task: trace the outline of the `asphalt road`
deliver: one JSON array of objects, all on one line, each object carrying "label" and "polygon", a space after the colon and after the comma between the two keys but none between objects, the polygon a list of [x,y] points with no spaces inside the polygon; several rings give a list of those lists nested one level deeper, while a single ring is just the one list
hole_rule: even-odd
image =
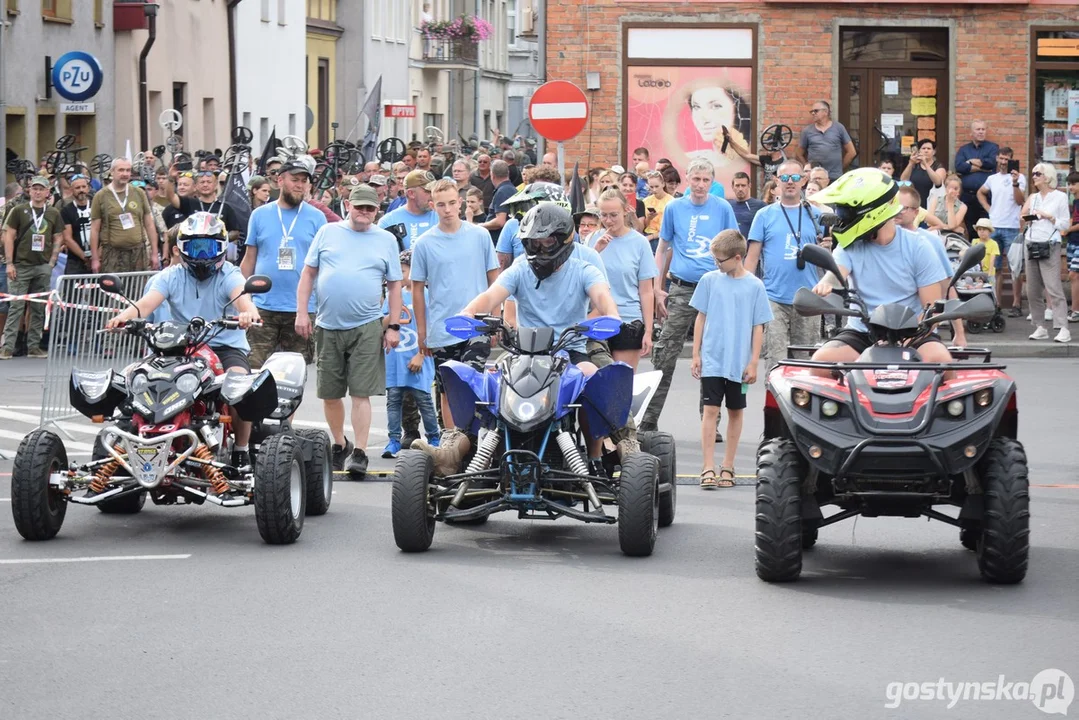
[{"label": "asphalt road", "polygon": [[[269,548],[259,540],[252,509],[147,507],[139,516],[104,516],[91,508],[71,507],[59,537],[43,544],[22,541],[7,518],[7,475],[0,481],[0,718],[409,718],[572,718],[1041,717],[1031,700],[938,700],[888,700],[905,683],[1028,682],[1043,669],[1058,668],[1079,682],[1079,535],[1071,384],[1075,363],[1067,360],[1016,360],[1009,363],[1020,387],[1021,430],[1032,472],[1032,561],[1026,582],[1013,588],[988,586],[951,526],[919,520],[861,518],[823,529],[799,583],[772,587],[755,578],[753,562],[753,488],[746,486],[709,493],[681,486],[677,521],[661,534],[651,559],[621,557],[614,527],[518,521],[501,515],[479,530],[438,526],[432,551],[419,556],[397,552],[390,527],[388,482],[339,482],[329,515],[309,520],[297,545]],[[32,381],[41,365],[18,359],[0,366],[0,429],[11,435],[26,433],[39,388]],[[680,473],[695,474],[700,466],[695,409],[697,391],[686,367],[676,380],[663,421],[679,441]],[[739,450],[738,471],[750,474],[762,422],[751,412]],[[304,423],[320,421],[317,401],[299,411]],[[0,448],[13,449],[18,441],[0,434]],[[761,390],[755,387],[749,407],[760,408]],[[74,432],[76,441],[87,445],[93,436]]]}]

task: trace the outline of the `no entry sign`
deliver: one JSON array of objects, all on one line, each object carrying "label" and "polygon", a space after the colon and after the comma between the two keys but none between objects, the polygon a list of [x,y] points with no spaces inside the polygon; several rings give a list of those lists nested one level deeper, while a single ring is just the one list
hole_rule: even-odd
[{"label": "no entry sign", "polygon": [[589,107],[584,93],[574,84],[566,81],[551,81],[540,86],[533,95],[529,107],[529,115],[531,123],[536,132],[549,141],[560,142],[573,138],[583,130],[588,119]]}]

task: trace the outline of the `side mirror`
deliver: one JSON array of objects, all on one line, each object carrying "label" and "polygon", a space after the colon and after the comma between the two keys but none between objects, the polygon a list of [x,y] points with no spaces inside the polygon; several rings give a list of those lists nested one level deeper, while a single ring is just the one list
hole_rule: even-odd
[{"label": "side mirror", "polygon": [[793,300],[793,308],[800,316],[811,317],[825,314],[841,316],[860,316],[859,312],[852,308],[845,307],[842,300],[838,295],[832,294],[822,297],[803,287],[798,289]]},{"label": "side mirror", "polygon": [[98,285],[100,289],[106,292],[118,295],[127,299],[123,292],[120,280],[116,275],[110,274],[105,274],[98,277]]},{"label": "side mirror", "polygon": [[261,294],[269,292],[272,287],[272,281],[268,276],[262,275],[253,275],[246,280],[244,287],[244,293],[253,295],[256,294]]},{"label": "side mirror", "polygon": [[844,288],[848,287],[831,252],[823,247],[815,244],[803,245],[798,256],[799,261],[802,267],[807,263],[823,269],[830,272],[842,283]]},{"label": "side mirror", "polygon": [[959,319],[982,323],[990,320],[994,314],[996,309],[992,300],[985,293],[974,297],[951,308],[947,312],[933,316],[930,321],[934,324]]},{"label": "side mirror", "polygon": [[981,263],[985,255],[986,249],[984,244],[978,243],[970,247],[965,251],[955,272],[949,284],[949,288],[954,287],[957,282],[967,271]]},{"label": "side mirror", "polygon": [[621,320],[610,316],[602,316],[587,320],[579,324],[576,329],[579,333],[592,340],[601,341],[608,339],[618,334],[621,330]]},{"label": "side mirror", "polygon": [[480,329],[489,327],[487,323],[478,319],[464,315],[456,315],[445,320],[445,327],[448,333],[462,340],[469,340],[483,335]]}]

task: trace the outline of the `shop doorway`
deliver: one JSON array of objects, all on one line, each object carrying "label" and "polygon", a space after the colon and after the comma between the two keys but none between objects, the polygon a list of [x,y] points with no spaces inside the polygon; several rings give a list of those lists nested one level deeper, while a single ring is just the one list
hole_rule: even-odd
[{"label": "shop doorway", "polygon": [[841,30],[841,58],[838,117],[847,128],[858,152],[855,162],[862,167],[877,165],[883,157],[890,157],[896,164],[896,176],[903,171],[916,141],[925,137],[936,141],[938,160],[950,167],[951,150],[948,140],[949,117],[948,108],[950,95],[948,57],[948,31],[944,29],[920,30],[849,28]]}]

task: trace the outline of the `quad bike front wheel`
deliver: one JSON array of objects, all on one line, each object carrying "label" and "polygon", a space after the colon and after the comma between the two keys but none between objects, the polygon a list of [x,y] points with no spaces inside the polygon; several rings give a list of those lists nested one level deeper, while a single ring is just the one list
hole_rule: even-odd
[{"label": "quad bike front wheel", "polygon": [[435,525],[434,511],[429,500],[429,490],[434,471],[433,459],[426,453],[419,451],[404,451],[399,454],[394,470],[391,501],[391,515],[394,538],[397,545],[404,552],[423,552],[428,550],[433,540]]},{"label": "quad bike front wheel", "polygon": [[771,439],[762,444],[758,454],[756,498],[756,532],[755,549],[756,571],[759,578],[768,582],[784,582],[796,580],[800,575],[802,567],[802,556],[805,538],[801,518],[801,487],[804,471],[804,463],[794,444],[786,439]]},{"label": "quad bike front wheel", "polygon": [[[143,509],[147,494],[144,490],[138,492],[130,493],[118,498],[105,500],[97,504],[99,511],[105,514],[137,514]],[[103,430],[96,436],[92,452],[92,460],[96,461],[110,457],[103,443],[103,437],[106,431]]]},{"label": "quad bike front wheel", "polygon": [[291,544],[298,539],[303,529],[306,500],[306,485],[304,479],[303,461],[297,438],[288,432],[268,437],[262,445],[255,467],[254,502],[256,520],[259,532],[265,542],[275,545]]},{"label": "quad bike front wheel", "polygon": [[620,548],[625,555],[636,557],[650,556],[653,552],[659,525],[660,512],[659,461],[652,455],[642,452],[631,454],[622,460],[618,494],[618,529]]},{"label": "quad bike front wheel", "polygon": [[1026,456],[1021,444],[1013,439],[997,438],[992,441],[981,463],[984,492],[984,507],[980,538],[977,546],[978,564],[983,578],[990,582],[1002,584],[1013,584],[1023,581],[1027,570],[1029,550],[1029,478]]},{"label": "quad bike front wheel", "polygon": [[66,451],[60,437],[47,430],[38,429],[27,435],[20,444],[13,465],[11,484],[11,503],[13,518],[17,531],[26,540],[47,540],[53,538],[59,531],[66,515],[67,501],[63,494],[50,487],[51,474],[67,469]]},{"label": "quad bike front wheel", "polygon": [[325,431],[317,429],[305,429],[295,431],[299,437],[311,444],[311,459],[303,463],[306,488],[306,516],[321,516],[327,512],[332,501],[333,485],[332,446],[331,439]]},{"label": "quad bike front wheel", "polygon": [[659,528],[668,527],[674,522],[677,504],[677,462],[675,441],[671,434],[658,431],[639,431],[638,438],[642,452],[655,456],[659,462],[660,482],[669,484],[669,492],[660,494],[659,511]]}]

